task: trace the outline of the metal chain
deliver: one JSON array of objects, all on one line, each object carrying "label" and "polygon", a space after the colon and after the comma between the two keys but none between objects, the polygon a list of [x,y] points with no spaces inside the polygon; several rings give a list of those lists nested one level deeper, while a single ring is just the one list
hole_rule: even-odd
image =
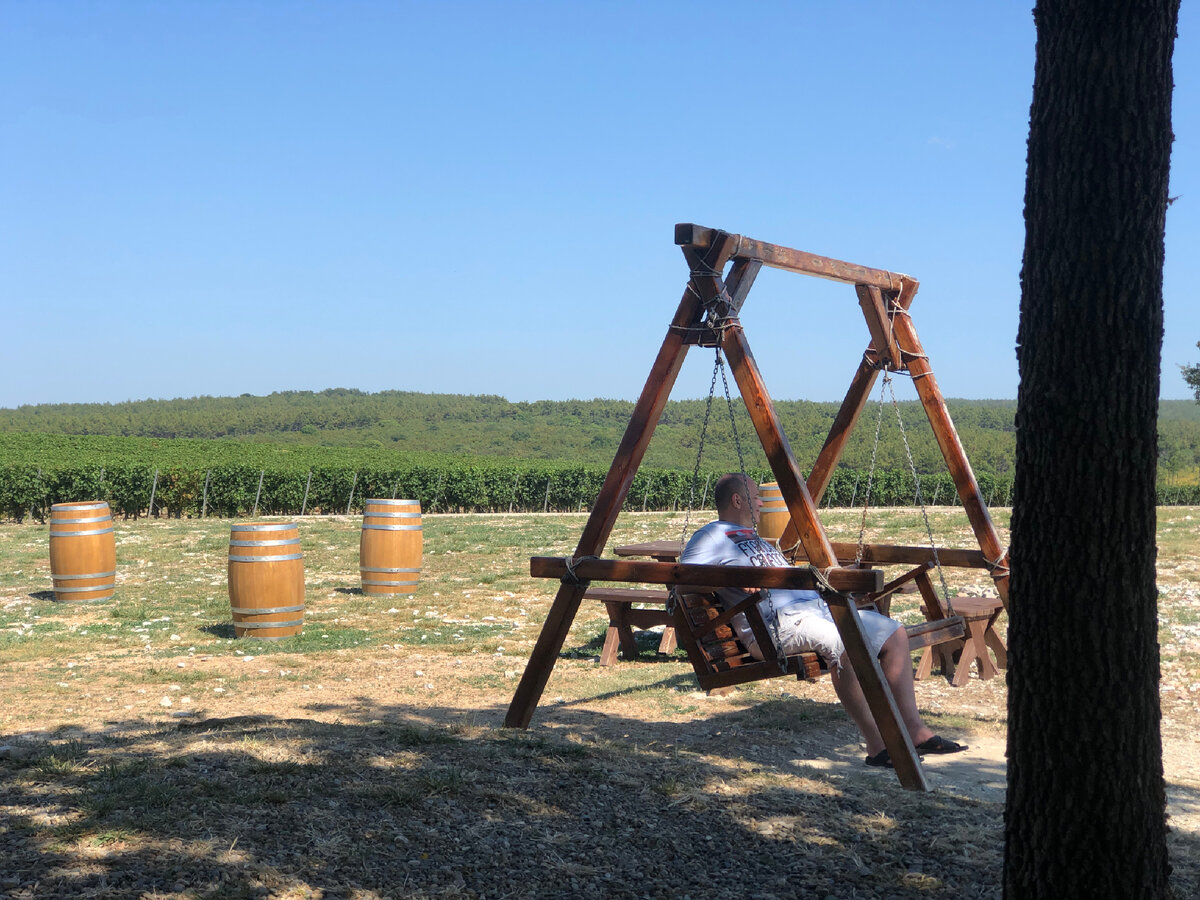
[{"label": "metal chain", "polygon": [[[741,473],[747,492],[750,480],[747,471],[735,419],[733,405],[724,366],[721,362],[719,347],[717,356],[731,427],[732,434],[738,458]],[[751,503],[752,527],[757,531],[757,514]]]},{"label": "metal chain", "polygon": [[680,552],[681,556],[687,542],[691,514],[695,504],[695,489],[698,482],[698,477],[703,455],[705,439],[709,423],[718,370],[723,370],[719,345],[716,349],[716,355],[712,377],[708,394],[696,461],[689,490],[689,501],[685,516],[685,520],[680,540]]},{"label": "metal chain", "polygon": [[866,520],[873,483],[873,478],[876,465],[878,447],[879,447],[884,404],[883,399],[884,386],[891,382],[890,376],[886,370],[883,373],[883,384],[881,385],[876,428],[866,488],[855,561],[856,567],[861,567],[865,544],[865,538]]},{"label": "metal chain", "polygon": [[[719,365],[731,428],[747,498],[750,508],[752,527],[757,536],[758,517],[755,505],[749,498],[749,486],[750,482],[737,429],[732,401],[724,366]],[[768,613],[766,623],[778,657],[781,671],[786,671],[786,659],[780,651],[782,643],[779,631],[778,611],[775,606],[773,591],[768,588],[762,588],[761,593],[767,605]],[[718,349],[718,363],[720,363],[719,347]]]},{"label": "metal chain", "polygon": [[[921,495],[920,481],[906,433],[899,406],[892,387],[891,392],[891,401],[895,410],[903,443],[914,480],[915,490],[915,496],[921,511],[934,560],[938,573],[943,593],[950,615],[954,615],[948,587],[944,576],[926,507]],[[885,377],[885,382],[890,385],[892,380]]]}]

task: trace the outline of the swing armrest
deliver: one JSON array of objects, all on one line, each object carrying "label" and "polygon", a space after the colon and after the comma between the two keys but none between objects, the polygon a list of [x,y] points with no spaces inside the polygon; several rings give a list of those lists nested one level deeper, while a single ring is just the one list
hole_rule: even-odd
[{"label": "swing armrest", "polygon": [[875,605],[883,615],[889,615],[891,598],[894,593],[910,582],[915,580],[919,581],[923,577],[927,578],[927,573],[935,564],[931,561],[926,561],[883,586],[881,590],[874,592],[870,592],[856,599],[861,609],[864,604]]}]

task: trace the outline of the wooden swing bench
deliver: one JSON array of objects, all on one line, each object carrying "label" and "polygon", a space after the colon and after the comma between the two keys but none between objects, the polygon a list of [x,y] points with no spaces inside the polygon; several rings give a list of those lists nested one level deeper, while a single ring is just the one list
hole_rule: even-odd
[{"label": "wooden swing bench", "polygon": [[[902,724],[894,698],[864,640],[853,594],[881,594],[885,589],[881,568],[846,568],[817,515],[820,501],[879,373],[899,372],[911,378],[979,545],[1001,599],[1007,598],[1007,560],[909,312],[918,290],[918,280],[902,273],[855,264],[685,222],[675,228],[675,238],[688,266],[687,283],[572,558],[532,557],[530,574],[562,580],[505,717],[505,726],[527,728],[584,596],[593,580],[639,585],[814,589],[822,572],[823,592],[901,784],[911,789],[928,790],[918,754]],[[724,353],[791,518],[785,543],[800,542],[813,567],[728,567],[599,558],[623,505],[688,351],[694,347],[715,347],[714,382]],[[826,440],[807,478],[801,474],[740,322],[740,312],[763,266],[852,285],[871,338]],[[723,611],[699,613],[697,627],[679,612],[697,608],[681,601],[675,606],[675,635],[704,670],[702,685],[738,683],[764,661],[747,660],[744,654],[703,657],[696,651],[702,640],[716,641]],[[933,627],[909,637],[938,645],[937,631],[953,627],[933,603]],[[810,659],[771,661],[776,673],[809,677]],[[925,558],[892,561],[920,567]],[[925,568],[909,575],[919,584]],[[862,560],[866,566],[880,566],[884,561]]]},{"label": "wooden swing bench", "polygon": [[[800,680],[814,680],[829,672],[826,663],[817,653],[809,651],[789,656],[780,655],[757,606],[762,593],[751,594],[729,609],[724,609],[716,591],[672,586],[676,637],[687,652],[701,688],[710,693],[723,693],[736,685],[767,678],[793,674]],[[907,632],[910,652],[962,639],[966,631],[963,617],[947,616],[904,627]],[[886,614],[886,601],[905,584],[926,574],[929,566],[924,564],[873,592],[852,598],[859,609],[874,608]],[[764,658],[760,659],[750,653],[731,625],[732,618],[744,614]]]},{"label": "wooden swing bench", "polygon": [[[715,591],[720,587],[819,589],[817,578],[809,569],[798,567],[736,567],[590,558],[573,561],[565,558],[535,557],[530,560],[533,577],[557,577],[570,584],[573,578],[582,584],[592,579],[631,581],[666,585],[673,612],[626,609],[626,613],[652,613],[657,617],[671,616],[674,636],[686,652],[701,688],[711,693],[726,691],[739,684],[786,675],[812,681],[828,671],[818,654],[811,652],[781,657],[756,605],[761,593],[750,594],[729,610],[724,610]],[[836,569],[831,574],[833,590],[822,590],[822,597],[832,606],[854,603],[856,608],[875,608],[907,583],[926,574],[930,565],[924,564],[885,585],[880,569]],[[910,651],[964,637],[964,624],[958,616],[907,626]],[[605,600],[606,604],[661,597],[663,592],[587,586],[584,596]],[[755,658],[737,637],[729,622],[739,614],[745,615],[765,658]],[[665,624],[663,618],[655,618],[655,624]]]}]

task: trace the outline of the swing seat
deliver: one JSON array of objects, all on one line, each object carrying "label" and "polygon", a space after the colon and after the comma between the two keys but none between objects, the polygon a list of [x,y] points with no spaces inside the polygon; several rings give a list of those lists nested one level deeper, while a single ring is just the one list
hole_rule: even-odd
[{"label": "swing seat", "polygon": [[[750,594],[731,609],[725,610],[716,591],[672,586],[670,592],[674,605],[675,631],[678,642],[686,651],[701,688],[711,694],[725,693],[738,684],[793,674],[798,680],[812,681],[828,673],[828,666],[818,653],[809,651],[789,656],[780,655],[757,606],[761,593]],[[936,619],[905,627],[910,652],[923,649],[927,656],[932,648],[953,641],[961,645],[967,631],[961,615]],[[764,656],[761,660],[754,657],[738,637],[730,622],[737,614],[744,614]],[[856,606],[870,606],[870,594],[856,600]],[[907,581],[916,575],[910,573],[897,581]],[[877,594],[889,593],[888,585]],[[928,567],[921,566],[919,572],[924,573]]]},{"label": "swing seat", "polygon": [[[829,670],[816,652],[806,652],[792,656],[779,656],[757,606],[761,593],[750,594],[730,610],[724,610],[716,591],[687,587],[671,586],[677,640],[687,653],[701,688],[711,694],[724,694],[736,685],[769,678],[793,675],[801,680],[816,680]],[[738,638],[729,622],[739,613],[745,614],[765,659],[756,659]]]}]

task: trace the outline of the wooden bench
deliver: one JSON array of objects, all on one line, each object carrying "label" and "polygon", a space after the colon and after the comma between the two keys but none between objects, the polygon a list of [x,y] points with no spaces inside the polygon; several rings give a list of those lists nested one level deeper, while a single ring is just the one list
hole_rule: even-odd
[{"label": "wooden bench", "polygon": [[[638,659],[640,652],[633,629],[643,630],[665,625],[658,647],[659,653],[670,654],[676,649],[676,636],[674,627],[674,617],[666,609],[669,598],[668,592],[664,590],[652,590],[605,587],[588,587],[583,599],[596,600],[604,602],[609,618],[609,624],[600,658],[600,665],[609,666],[617,660],[618,649],[623,650],[624,660]],[[634,603],[650,604],[657,608],[633,607]]]},{"label": "wooden bench", "polygon": [[[716,593],[698,592],[678,592],[675,612],[676,632],[692,664],[701,688],[711,693],[723,693],[738,684],[765,678],[793,675],[802,680],[814,680],[828,672],[825,662],[816,652],[805,652],[791,656],[779,656],[756,603],[762,594],[750,595],[729,610],[724,610]],[[927,655],[932,648],[964,637],[966,632],[963,619],[957,616],[905,626],[910,653],[923,648]],[[730,622],[739,613],[745,615],[762,652],[769,657],[762,660],[755,658],[737,636]]]},{"label": "wooden bench", "polygon": [[[996,676],[999,669],[1007,668],[1007,654],[1005,645],[993,627],[1004,607],[999,597],[962,596],[950,599],[954,614],[965,622],[965,632],[959,640],[925,648],[916,672],[916,679],[928,677],[936,659],[940,664],[943,672],[957,688],[968,681],[972,665],[976,666],[980,680],[988,680]],[[921,610],[928,617],[934,616],[927,601]],[[989,649],[996,655],[994,664],[989,653]],[[928,624],[935,624],[940,620],[932,618]]]}]

